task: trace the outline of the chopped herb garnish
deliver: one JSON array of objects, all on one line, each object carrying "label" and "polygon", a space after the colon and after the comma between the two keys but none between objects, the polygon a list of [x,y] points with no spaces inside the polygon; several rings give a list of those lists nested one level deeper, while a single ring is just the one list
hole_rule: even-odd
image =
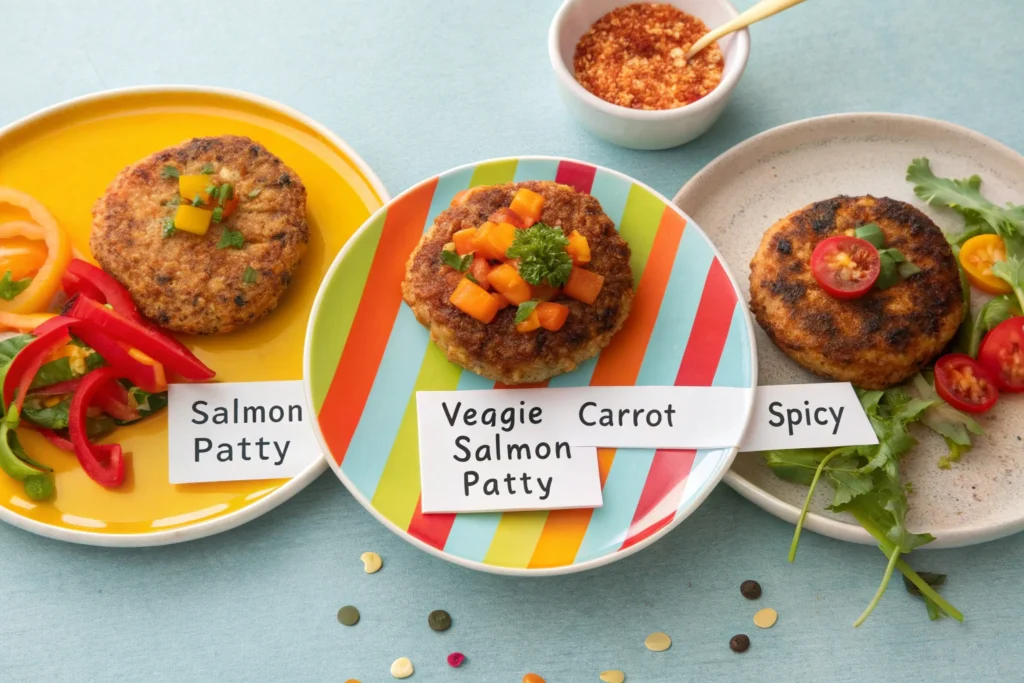
[{"label": "chopped herb garnish", "polygon": [[161,174],[163,178],[170,179],[175,179],[179,178],[180,174],[179,170],[173,166],[168,165],[163,167]]},{"label": "chopped herb garnish", "polygon": [[257,282],[258,276],[258,271],[251,267],[252,266],[247,266],[244,272],[242,280],[246,284],[252,284]]},{"label": "chopped herb garnish", "polygon": [[869,242],[877,249],[882,249],[885,244],[885,237],[879,226],[875,223],[868,223],[855,229],[854,235],[859,238]]},{"label": "chopped herb garnish", "polygon": [[460,272],[466,272],[473,261],[473,254],[471,253],[464,256],[459,256],[454,250],[443,250],[441,254],[441,258],[444,264]]},{"label": "chopped herb garnish", "polygon": [[220,206],[213,208],[211,219],[213,223],[220,223],[223,218],[223,210]]},{"label": "chopped herb garnish", "polygon": [[262,188],[257,188],[255,189],[250,191],[247,196],[250,198],[254,198],[258,196],[260,193]]},{"label": "chopped herb garnish", "polygon": [[162,235],[165,239],[171,236],[176,232],[176,229],[173,217],[168,216],[163,219],[162,230]]},{"label": "chopped herb garnish", "polygon": [[212,197],[215,191],[217,186],[213,184],[209,184],[204,190],[205,194],[206,194],[211,197]]},{"label": "chopped herb garnish", "polygon": [[233,187],[230,183],[224,183],[216,187],[215,193],[218,205],[223,206],[228,201],[232,199],[234,194]]},{"label": "chopped herb garnish", "polygon": [[214,165],[211,163],[205,163],[200,172],[202,174],[210,175],[214,173]]},{"label": "chopped herb garnish", "polygon": [[514,321],[517,324],[525,322],[535,310],[539,302],[536,300],[530,300],[519,305],[517,311]]},{"label": "chopped herb garnish", "polygon": [[218,249],[230,248],[239,249],[244,245],[244,238],[241,232],[232,230],[225,228],[217,245],[216,245]]},{"label": "chopped herb garnish", "polygon": [[196,207],[200,206],[204,203],[203,202],[201,194],[197,193],[194,198],[191,205]]},{"label": "chopped herb garnish", "polygon": [[180,204],[181,200],[181,196],[178,194],[176,194],[164,204],[167,206],[173,208],[177,208]]},{"label": "chopped herb garnish", "polygon": [[887,289],[897,284],[903,280],[921,271],[919,267],[908,261],[903,253],[894,248],[879,249],[880,271],[874,287],[881,289]]},{"label": "chopped herb garnish", "polygon": [[474,283],[479,285],[479,281],[476,278],[471,272],[467,272],[466,274],[466,278],[470,281]]},{"label": "chopped herb garnish", "polygon": [[520,274],[529,284],[538,285],[545,282],[553,286],[562,286],[567,282],[572,270],[572,259],[565,249],[569,242],[561,228],[549,226],[543,223],[537,223],[528,229],[516,231],[514,241],[506,255],[510,258],[518,258],[520,263],[519,270]]},{"label": "chopped herb garnish", "polygon": [[12,280],[12,270],[7,270],[0,282],[0,298],[10,302],[13,299],[28,287],[32,283],[32,278],[26,278],[15,281]]}]

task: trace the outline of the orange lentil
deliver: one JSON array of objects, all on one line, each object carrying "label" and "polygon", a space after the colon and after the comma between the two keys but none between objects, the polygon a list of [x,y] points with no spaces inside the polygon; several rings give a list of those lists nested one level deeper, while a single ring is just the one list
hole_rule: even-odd
[{"label": "orange lentil", "polygon": [[721,81],[724,64],[722,53],[717,43],[713,43],[687,62],[684,57],[692,45],[709,30],[703,21],[668,4],[637,3],[617,8],[600,18],[578,42],[574,57],[575,77],[582,86],[598,97],[613,104],[633,109],[658,110],[677,108],[696,101],[710,93]]},{"label": "orange lentil", "polygon": [[522,683],[546,683],[545,679],[538,675],[534,673],[528,673],[522,678]]}]

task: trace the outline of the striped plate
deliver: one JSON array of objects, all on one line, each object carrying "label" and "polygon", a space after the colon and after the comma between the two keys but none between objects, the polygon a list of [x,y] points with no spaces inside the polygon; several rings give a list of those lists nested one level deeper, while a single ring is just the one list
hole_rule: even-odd
[{"label": "striped plate", "polygon": [[[407,258],[420,238],[457,192],[473,186],[530,180],[557,180],[596,197],[630,246],[636,292],[629,319],[604,352],[575,371],[552,379],[549,386],[620,385],[702,385],[752,387],[756,384],[756,359],[750,321],[735,283],[708,237],[667,199],[618,172],[570,160],[545,157],[522,157],[487,161],[460,167],[419,183],[379,210],[348,242],[325,277],[312,310],[306,339],[305,378],[319,437],[330,465],[361,504],[392,530],[423,549],[464,566],[506,574],[556,574],[592,568],[631,554],[662,536],[694,510],[727,471],[736,450],[599,450],[604,503],[602,508],[534,512],[425,515],[421,513],[415,391],[490,389],[494,383],[448,362],[402,301],[400,290]],[[750,415],[751,404],[736,407]]]}]

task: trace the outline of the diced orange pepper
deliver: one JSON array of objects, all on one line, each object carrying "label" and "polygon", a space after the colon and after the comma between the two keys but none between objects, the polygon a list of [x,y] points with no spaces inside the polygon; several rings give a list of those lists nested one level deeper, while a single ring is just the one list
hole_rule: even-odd
[{"label": "diced orange pepper", "polygon": [[544,196],[525,188],[518,190],[511,203],[510,208],[522,218],[528,227],[539,221],[541,216],[544,202]]},{"label": "diced orange pepper", "polygon": [[518,305],[529,300],[531,296],[531,287],[519,274],[515,269],[507,264],[500,264],[489,273],[489,281],[492,287],[506,298],[511,304]]},{"label": "diced orange pepper", "polygon": [[489,282],[489,274],[492,269],[486,259],[482,258],[474,258],[469,270],[472,275],[483,289],[490,290],[491,286]]},{"label": "diced orange pepper", "polygon": [[511,224],[517,228],[524,228],[528,227],[523,218],[509,208],[503,207],[491,214],[489,221],[496,223],[507,223]]},{"label": "diced orange pepper", "polygon": [[495,298],[498,303],[498,310],[502,310],[510,305],[510,303],[502,294],[495,292],[491,292],[491,296]]},{"label": "diced orange pepper", "polygon": [[498,301],[480,286],[463,277],[456,287],[449,300],[454,305],[460,310],[483,323],[490,323],[498,312]]},{"label": "diced orange pepper", "polygon": [[473,241],[474,249],[477,253],[478,257],[497,260],[502,258],[501,254],[491,252],[490,235],[491,230],[497,227],[497,224],[488,221],[479,226]]},{"label": "diced orange pepper", "polygon": [[468,228],[454,233],[452,238],[456,251],[461,257],[475,250],[475,240],[477,233],[477,228]]},{"label": "diced orange pepper", "polygon": [[565,295],[590,305],[594,303],[603,285],[604,277],[594,272],[573,266],[570,276],[563,289]]},{"label": "diced orange pepper", "polygon": [[161,388],[161,390],[167,388],[166,374],[163,365],[136,348],[129,348],[128,355],[143,364],[148,365],[153,367],[156,386]]},{"label": "diced orange pepper", "polygon": [[540,320],[536,310],[533,310],[527,319],[520,323],[516,323],[516,330],[519,332],[524,333],[533,331],[537,329],[541,326]]},{"label": "diced orange pepper", "polygon": [[591,262],[591,250],[587,238],[575,230],[568,236],[569,244],[566,249],[572,258],[575,266],[583,265]]},{"label": "diced orange pepper", "polygon": [[538,317],[540,326],[549,331],[558,331],[565,323],[569,313],[569,307],[562,304],[546,302],[542,302],[536,306],[535,313]]},{"label": "diced orange pepper", "polygon": [[489,221],[481,226],[476,237],[476,243],[478,250],[492,260],[505,260],[507,251],[515,239],[516,229],[513,225],[506,223],[496,224]]},{"label": "diced orange pepper", "polygon": [[469,194],[474,188],[470,188],[457,192],[453,197],[450,206],[454,206],[464,204]]},{"label": "diced orange pepper", "polygon": [[561,292],[560,288],[547,284],[543,284],[536,285],[531,285],[532,294],[531,299],[542,301],[548,301],[556,297]]},{"label": "diced orange pepper", "polygon": [[30,332],[38,326],[55,315],[51,313],[42,313],[20,314],[0,311],[0,331],[11,331]]}]

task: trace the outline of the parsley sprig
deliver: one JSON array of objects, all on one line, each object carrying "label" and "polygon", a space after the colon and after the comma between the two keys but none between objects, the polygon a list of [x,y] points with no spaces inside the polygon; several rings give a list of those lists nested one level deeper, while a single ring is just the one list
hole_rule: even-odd
[{"label": "parsley sprig", "polygon": [[517,230],[512,246],[508,249],[506,255],[510,258],[519,259],[519,273],[529,284],[538,285],[545,282],[553,286],[562,286],[568,281],[572,268],[572,259],[566,250],[569,242],[562,229],[542,223],[537,223],[525,230]]}]

